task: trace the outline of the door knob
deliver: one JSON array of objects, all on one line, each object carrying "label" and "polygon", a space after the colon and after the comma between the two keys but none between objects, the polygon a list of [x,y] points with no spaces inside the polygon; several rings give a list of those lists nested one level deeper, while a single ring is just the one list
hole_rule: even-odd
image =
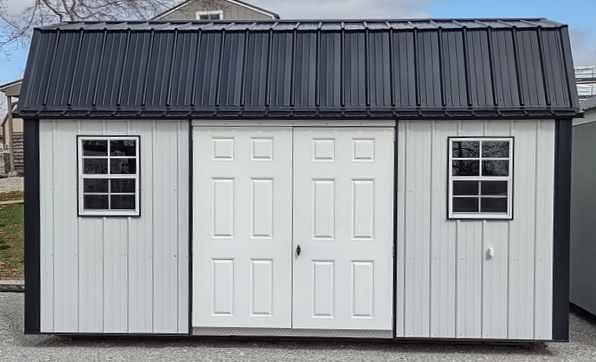
[{"label": "door knob", "polygon": [[301,249],[299,244],[296,249],[296,253],[298,257],[299,256],[301,252]]}]

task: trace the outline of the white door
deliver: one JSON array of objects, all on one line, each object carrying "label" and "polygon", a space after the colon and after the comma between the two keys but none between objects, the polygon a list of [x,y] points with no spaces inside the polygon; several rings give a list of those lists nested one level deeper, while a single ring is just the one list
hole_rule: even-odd
[{"label": "white door", "polygon": [[[293,242],[294,246],[293,285],[293,328],[310,329],[324,329],[391,330],[393,279],[392,255],[393,235],[393,200],[394,154],[393,129],[367,128],[338,128],[332,129],[310,128],[295,128],[294,133],[294,222]],[[295,251],[300,246],[300,255]]]},{"label": "white door", "polygon": [[193,131],[193,206],[193,310],[192,323],[194,327],[226,327],[291,328],[291,299],[292,177],[292,128],[217,128],[195,127]]}]

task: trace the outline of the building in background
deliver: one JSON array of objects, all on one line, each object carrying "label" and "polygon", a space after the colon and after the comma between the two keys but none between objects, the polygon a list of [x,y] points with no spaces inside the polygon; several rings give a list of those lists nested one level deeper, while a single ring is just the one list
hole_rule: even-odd
[{"label": "building in background", "polygon": [[575,66],[575,75],[576,81],[579,100],[582,101],[596,95],[596,65],[592,65],[588,66]]},{"label": "building in background", "polygon": [[0,85],[0,91],[3,92],[6,98],[6,109],[11,111],[6,113],[0,124],[0,176],[5,176],[16,172],[20,174],[24,173],[23,150],[23,120],[19,118],[12,118],[12,113],[16,108],[22,82],[20,79],[12,82]]},{"label": "building in background", "polygon": [[152,20],[167,20],[171,21],[176,20],[238,20],[244,19],[249,20],[263,20],[280,19],[279,15],[272,12],[241,1],[233,0],[187,0],[157,16]]}]

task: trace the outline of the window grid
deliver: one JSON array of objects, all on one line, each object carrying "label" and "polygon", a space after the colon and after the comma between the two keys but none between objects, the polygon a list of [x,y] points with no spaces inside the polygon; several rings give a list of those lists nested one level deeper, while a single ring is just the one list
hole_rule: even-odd
[{"label": "window grid", "polygon": [[[495,138],[487,137],[485,138],[451,138],[449,144],[449,217],[458,218],[481,219],[511,219],[512,211],[512,184],[513,162],[513,138]],[[479,142],[478,157],[455,157],[453,154],[453,144],[456,142]],[[483,161],[508,161],[508,176],[483,176]],[[478,176],[453,176],[453,170],[454,166],[452,161],[478,161]],[[487,157],[483,156],[484,146],[486,142],[508,142],[508,157]],[[453,198],[478,198],[478,211],[472,212],[453,212]],[[482,195],[482,181],[498,181],[507,182],[506,195]],[[490,212],[482,211],[482,199],[507,199],[507,213],[502,213]],[[478,192],[475,194],[463,195],[454,195],[454,181],[473,181],[478,182]]]},{"label": "window grid", "polygon": [[[139,167],[139,161],[140,137],[136,136],[100,136],[94,137],[80,136],[78,140],[79,162],[79,215],[90,216],[135,216],[139,215],[139,176],[140,172]],[[117,155],[111,155],[112,151],[112,141],[135,141],[135,156]],[[124,174],[112,173],[112,160],[122,159],[136,160],[135,169],[135,174]],[[107,144],[107,155],[85,155],[84,147],[85,141],[105,141]],[[112,209],[112,196],[135,196],[135,209]],[[107,160],[107,173],[85,173],[85,161],[86,159]],[[107,209],[85,209],[85,196],[95,196],[107,196]],[[93,180],[107,180],[107,192],[85,192],[85,180]],[[134,184],[134,192],[112,192],[112,180],[133,180]]]}]

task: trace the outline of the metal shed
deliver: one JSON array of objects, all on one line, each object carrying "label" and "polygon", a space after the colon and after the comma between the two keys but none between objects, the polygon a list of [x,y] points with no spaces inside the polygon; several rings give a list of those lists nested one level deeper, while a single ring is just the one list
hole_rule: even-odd
[{"label": "metal shed", "polygon": [[544,19],[477,20],[263,21],[67,23],[35,30],[16,114],[25,120],[26,174],[26,333],[236,335],[519,341],[564,341],[568,340],[569,213],[571,121],[579,112],[567,26]]},{"label": "metal shed", "polygon": [[583,118],[575,119],[573,125],[572,168],[571,211],[571,260],[570,283],[570,301],[576,305],[591,313],[596,315],[596,294],[593,287],[596,281],[595,261],[596,249],[593,205],[596,205],[596,194],[592,189],[596,181],[596,149],[594,140],[596,139],[596,97],[592,97],[581,102],[580,107],[584,113]]}]

